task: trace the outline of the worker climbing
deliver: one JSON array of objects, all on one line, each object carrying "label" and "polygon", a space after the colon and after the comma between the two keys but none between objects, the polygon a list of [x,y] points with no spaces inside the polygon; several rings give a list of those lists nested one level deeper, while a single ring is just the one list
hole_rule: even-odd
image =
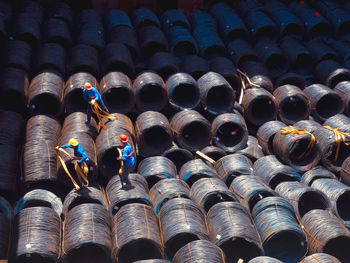
[{"label": "worker climbing", "polygon": [[131,146],[128,142],[128,137],[124,134],[120,134],[119,138],[123,145],[123,148],[121,149],[118,148],[119,152],[119,156],[117,159],[121,161],[121,166],[119,170],[119,174],[121,179],[122,185],[122,189],[131,189],[135,187],[131,184],[131,183],[128,177],[132,166],[135,164],[135,160]]},{"label": "worker climbing", "polygon": [[[57,146],[56,149],[70,158],[72,161],[75,160],[74,167],[78,178],[83,187],[87,187],[89,183],[88,178],[89,170],[88,166],[90,161],[87,154],[86,153],[83,148],[76,139],[72,138],[71,137],[68,144]],[[60,155],[59,154],[59,159],[64,169],[69,177],[76,188],[78,190],[80,189],[79,185],[76,182],[73,177],[68,170],[68,169],[65,163]],[[64,149],[67,148],[73,148],[74,152],[74,156],[72,156],[67,152]]]}]

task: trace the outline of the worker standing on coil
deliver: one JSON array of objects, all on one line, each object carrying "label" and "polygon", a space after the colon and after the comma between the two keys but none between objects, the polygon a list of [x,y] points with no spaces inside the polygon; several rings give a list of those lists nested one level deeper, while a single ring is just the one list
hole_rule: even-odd
[{"label": "worker standing on coil", "polygon": [[86,82],[84,85],[83,96],[84,100],[89,103],[87,113],[87,119],[86,123],[89,124],[90,124],[90,122],[92,114],[92,107],[95,105],[99,107],[105,113],[109,114],[109,112],[103,101],[101,96],[97,89],[90,84],[91,83]]},{"label": "worker standing on coil", "polygon": [[122,184],[122,188],[125,189],[130,189],[134,188],[134,187],[129,180],[128,176],[131,168],[135,163],[135,160],[131,146],[128,142],[128,137],[124,134],[120,134],[120,137],[119,135],[120,140],[123,144],[123,148],[119,150],[119,156],[117,159],[121,161],[121,167],[119,171],[120,176]]}]

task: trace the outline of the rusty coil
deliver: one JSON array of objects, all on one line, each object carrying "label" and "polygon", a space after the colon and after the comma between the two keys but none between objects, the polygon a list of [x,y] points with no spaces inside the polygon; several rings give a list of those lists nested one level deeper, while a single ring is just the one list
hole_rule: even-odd
[{"label": "rusty coil", "polygon": [[300,263],[316,263],[320,262],[329,263],[341,263],[338,259],[328,254],[322,253],[315,253],[303,259]]},{"label": "rusty coil", "polygon": [[106,193],[108,198],[109,208],[111,218],[113,218],[120,208],[128,204],[135,203],[139,203],[152,206],[152,203],[148,194],[148,186],[147,182],[144,177],[136,173],[132,173],[128,175],[129,180],[134,187],[135,188],[126,190],[122,189],[122,183],[118,175],[112,177],[108,183],[106,187]]},{"label": "rusty coil", "polygon": [[86,123],[86,114],[81,112],[74,112],[70,114],[64,119],[64,121],[61,133],[64,134],[69,134],[84,133],[89,135],[92,139],[96,139],[97,135],[97,126],[96,121],[92,118],[89,126]]},{"label": "rusty coil", "polygon": [[341,98],[342,98],[344,105],[344,113],[349,116],[350,116],[350,84],[349,86],[350,82],[348,81],[344,81],[340,82],[335,86],[333,90],[337,93],[338,93]]},{"label": "rusty coil", "polygon": [[155,26],[160,27],[160,22],[158,18],[155,13],[153,13],[150,9],[146,8],[136,8],[131,14],[131,19],[134,27],[138,29],[145,26],[151,25]]},{"label": "rusty coil", "polygon": [[113,253],[112,251],[113,258],[116,258],[118,262],[132,262],[143,259],[163,259],[163,246],[158,223],[157,217],[150,206],[142,204],[127,204],[120,209],[113,219],[113,223],[112,227],[113,231],[112,235],[113,245]]},{"label": "rusty coil", "polygon": [[83,87],[86,82],[88,82],[97,89],[99,89],[98,83],[95,77],[89,73],[85,72],[79,72],[70,76],[66,83],[64,94],[64,101],[65,107],[68,113],[79,111],[85,112],[89,105],[85,101],[83,98]]},{"label": "rusty coil", "polygon": [[331,208],[330,200],[322,192],[318,190],[304,185],[304,184],[297,182],[282,182],[277,186],[275,190],[280,196],[284,198],[290,202],[294,208],[295,213],[299,220],[302,219],[305,214],[312,210],[319,209],[323,210],[327,210]]},{"label": "rusty coil", "polygon": [[317,129],[322,128],[321,124],[313,120],[309,119],[310,120],[303,120],[299,121],[292,126],[296,128],[297,129],[303,129],[311,133],[314,133]]},{"label": "rusty coil", "polygon": [[56,119],[52,117],[45,115],[37,115],[32,117],[27,121],[26,128],[26,142],[44,140],[51,141],[56,144],[58,140],[61,133],[61,126],[60,122]]},{"label": "rusty coil", "polygon": [[140,53],[138,40],[137,35],[133,28],[124,25],[120,25],[115,27],[111,30],[109,37],[111,42],[124,44],[129,50],[134,60],[135,61],[139,54]]},{"label": "rusty coil", "polygon": [[247,74],[251,81],[253,83],[262,87],[268,91],[272,93],[274,88],[271,80],[269,76],[268,70],[265,65],[265,64],[259,61],[255,61],[249,60],[247,61],[243,61],[240,66],[240,70]]},{"label": "rusty coil", "polygon": [[179,146],[188,150],[193,151],[200,149],[209,144],[211,137],[211,130],[209,121],[204,118],[201,114],[196,111],[192,110],[184,110],[175,114],[172,118],[170,122],[171,128],[173,130],[175,139]]},{"label": "rusty coil", "polygon": [[134,80],[133,84],[133,88],[135,92],[135,101],[137,108],[141,111],[153,110],[154,111],[159,111],[163,109],[167,103],[167,94],[165,84],[162,78],[158,75],[154,73],[150,72],[146,72],[141,74]]},{"label": "rusty coil", "polygon": [[135,96],[134,91],[132,87],[132,82],[128,76],[121,72],[110,72],[103,77],[100,82],[100,90],[103,100],[110,112],[126,113],[131,111],[134,107],[135,101]]},{"label": "rusty coil", "polygon": [[337,179],[337,177],[331,172],[322,166],[315,166],[315,167],[306,172],[302,175],[301,182],[306,185],[309,186],[311,186],[313,182],[319,179],[325,178],[332,179]]},{"label": "rusty coil", "polygon": [[263,254],[262,242],[261,241],[258,233],[247,210],[243,206],[238,203],[232,202],[223,202],[213,206],[209,211],[207,215],[206,220],[208,227],[210,239],[213,243],[220,247],[225,253],[227,262],[237,262],[241,260],[247,261],[255,257]]},{"label": "rusty coil", "polygon": [[242,154],[248,157],[253,163],[260,158],[264,156],[264,154],[261,147],[258,142],[258,139],[250,135],[248,137],[247,144],[245,147],[237,152],[238,153]]},{"label": "rusty coil", "polygon": [[9,197],[16,194],[16,190],[17,180],[20,170],[19,163],[20,165],[19,156],[19,149],[13,146],[9,145],[0,145],[0,153],[3,158],[3,162],[0,165],[1,172],[0,177],[0,189],[4,197]]},{"label": "rusty coil", "polygon": [[314,69],[314,73],[315,79],[316,79],[321,83],[328,86],[328,87],[332,89],[339,83],[343,81],[350,81],[350,70],[347,69],[342,67],[341,66],[336,60],[337,59],[329,59],[318,63],[315,67]]},{"label": "rusty coil", "polygon": [[252,47],[247,40],[241,39],[234,39],[227,44],[227,47],[228,53],[231,59],[235,64],[238,68],[239,67],[245,62],[250,61],[258,61],[258,58],[254,51]]},{"label": "rusty coil", "polygon": [[193,154],[189,151],[178,146],[173,142],[173,145],[168,149],[163,152],[162,155],[163,156],[169,159],[173,162],[176,167],[177,171],[180,171],[181,167],[187,162],[193,159]]},{"label": "rusty coil", "polygon": [[8,201],[4,198],[0,196],[0,258],[5,259],[9,258],[8,257],[9,241],[10,235],[11,223],[13,219],[13,210],[11,206]]},{"label": "rusty coil", "polygon": [[43,24],[43,41],[47,43],[55,43],[59,44],[64,47],[69,47],[72,41],[71,30],[70,32],[69,24],[65,21],[61,19],[53,18],[48,18]]},{"label": "rusty coil", "polygon": [[153,186],[150,190],[149,195],[153,205],[154,210],[158,216],[163,205],[171,199],[178,198],[186,198],[190,199],[190,189],[188,185],[182,180],[175,178],[170,178],[168,179],[164,179],[153,185]]},{"label": "rusty coil", "polygon": [[160,211],[159,216],[160,227],[163,238],[166,253],[169,258],[173,258],[176,252],[182,247],[195,240],[209,240],[205,222],[205,218],[202,210],[198,207],[196,203],[190,199],[176,198],[168,201],[163,205]]},{"label": "rusty coil", "polygon": [[247,143],[248,137],[248,130],[243,117],[238,113],[225,113],[218,116],[213,120],[212,124],[213,144],[219,147],[225,151],[231,153],[235,152],[244,148]]},{"label": "rusty coil", "polygon": [[166,52],[164,52],[160,51],[162,52],[157,52],[150,57],[148,63],[148,67],[150,70],[155,72],[161,76],[165,81],[172,75],[178,72],[179,70],[177,63],[176,58],[172,53]]},{"label": "rusty coil", "polygon": [[191,56],[186,56],[181,64],[181,71],[185,72],[189,74],[196,80],[197,80],[209,71],[210,71],[208,61],[199,56],[195,55],[189,55]]},{"label": "rusty coil", "polygon": [[279,87],[275,90],[273,94],[275,98],[278,105],[279,113],[279,117],[284,123],[289,125],[293,124],[298,121],[306,119],[310,116],[311,107],[309,99],[303,91],[297,87],[292,85],[284,85]]},{"label": "rusty coil", "polygon": [[208,261],[206,262],[224,263],[226,262],[224,253],[219,247],[215,245],[211,242],[206,240],[197,240],[189,243],[178,250],[174,257],[172,262],[174,263],[197,262],[203,262]]},{"label": "rusty coil", "polygon": [[61,45],[54,43],[46,43],[41,45],[40,45],[38,49],[35,57],[34,68],[35,72],[41,74],[39,73],[44,72],[50,70],[58,71],[60,75],[64,76],[65,72],[65,59],[66,57],[65,50]]},{"label": "rusty coil", "polygon": [[337,258],[342,262],[346,262],[350,260],[350,256],[348,250],[350,243],[350,237],[349,230],[343,225],[341,221],[334,216],[330,211],[320,210],[314,210],[307,213],[303,218],[301,222],[307,236],[310,252],[311,253],[326,253],[331,255]]},{"label": "rusty coil", "polygon": [[237,201],[235,195],[231,192],[223,181],[219,179],[214,177],[215,178],[202,178],[198,180],[194,183],[191,188],[191,198],[196,202],[198,206],[202,208],[207,212],[216,204],[222,202],[233,202]]},{"label": "rusty coil", "polygon": [[156,26],[148,25],[150,26],[145,26],[139,29],[138,32],[139,45],[142,53],[144,57],[149,57],[158,52],[166,52],[168,49],[168,42],[163,32]]},{"label": "rusty coil", "polygon": [[217,177],[217,175],[215,171],[211,165],[209,165],[200,159],[194,159],[184,164],[179,172],[179,178],[180,178],[184,181],[190,186],[191,186],[197,181],[202,178],[210,178]]},{"label": "rusty coil", "polygon": [[13,41],[8,41],[4,51],[3,53],[2,64],[5,67],[13,67],[22,69],[26,72],[29,73],[31,69],[32,48],[29,44],[23,41],[17,40],[11,40]]},{"label": "rusty coil", "polygon": [[162,23],[163,28],[170,28],[176,26],[180,26],[189,29],[191,28],[191,26],[187,18],[184,13],[180,10],[174,9],[168,9],[170,10],[166,10],[162,15],[160,19]]},{"label": "rusty coil", "polygon": [[334,128],[338,128],[341,132],[350,132],[350,118],[343,114],[337,114],[329,118],[325,121],[323,125],[325,126],[329,126]]},{"label": "rusty coil", "polygon": [[[65,218],[63,236],[62,240],[63,258],[69,262],[106,262],[110,259],[110,255],[112,247],[111,232],[111,224],[109,215],[105,207],[99,204],[89,203],[87,204],[81,204],[69,210]],[[80,233],[84,233],[84,235],[78,234]]]},{"label": "rusty coil", "polygon": [[76,74],[81,72],[85,72],[90,74],[97,78],[99,75],[99,56],[98,51],[94,48],[90,46],[83,44],[73,46],[70,50],[69,55],[67,58],[67,74],[71,75]]},{"label": "rusty coil", "polygon": [[233,191],[242,205],[251,212],[257,203],[257,202],[266,197],[273,196],[277,195],[270,187],[263,183],[263,182],[258,176],[248,175],[242,175],[235,178],[232,182],[230,186],[230,190]]},{"label": "rusty coil", "polygon": [[13,112],[0,110],[0,145],[7,145],[18,146],[22,144],[24,140],[24,136],[23,136],[25,129],[25,121],[22,116],[17,113]]},{"label": "rusty coil", "polygon": [[63,20],[64,21],[70,25],[74,24],[73,23],[73,11],[69,5],[70,4],[68,4],[64,2],[56,2],[51,5],[49,10],[48,13],[48,17],[50,17]]},{"label": "rusty coil", "polygon": [[227,155],[225,151],[218,147],[214,146],[208,146],[202,149],[201,148],[201,152],[206,155],[213,159],[215,161],[219,160],[221,158]]},{"label": "rusty coil", "polygon": [[110,33],[113,28],[122,25],[127,26],[131,28],[133,27],[130,19],[127,13],[122,10],[118,10],[112,9],[104,16],[104,24],[106,28],[107,33]]},{"label": "rusty coil", "polygon": [[28,91],[28,106],[33,116],[34,115],[43,114],[55,116],[59,116],[62,110],[62,97],[64,86],[64,80],[60,76],[50,72],[43,72],[35,77],[31,82]]},{"label": "rusty coil", "polygon": [[13,236],[14,238],[12,250],[12,255],[15,262],[38,262],[42,261],[57,262],[61,253],[61,245],[60,247],[62,226],[60,218],[53,209],[46,207],[30,207],[22,210],[16,215],[14,222],[14,231]]},{"label": "rusty coil", "polygon": [[302,75],[292,72],[288,72],[278,77],[275,81],[275,87],[279,87],[287,84],[295,86],[302,90],[304,89],[306,85],[306,81],[304,77]]},{"label": "rusty coil", "polygon": [[[190,55],[194,55],[198,53],[198,48],[197,44],[195,40],[191,34],[188,28],[181,26],[172,26],[164,29],[165,32],[169,42],[169,50],[175,55],[179,57],[189,56]],[[167,10],[170,11],[179,11],[177,10]]]},{"label": "rusty coil", "polygon": [[277,132],[281,131],[284,126],[285,128],[285,123],[278,121],[269,121],[260,126],[260,127],[257,132],[257,136],[259,144],[262,148],[265,153],[268,154],[273,154],[273,139]]},{"label": "rusty coil", "polygon": [[249,158],[242,154],[234,153],[236,154],[230,154],[226,156],[223,157],[217,161],[215,165],[215,169],[217,173],[217,177],[218,177],[225,182],[227,186],[230,186],[233,180],[237,177],[241,175],[251,175],[253,172],[252,163]]},{"label": "rusty coil", "polygon": [[197,107],[200,101],[200,91],[196,81],[192,76],[186,73],[176,73],[169,77],[166,83],[168,98],[170,104],[175,110],[193,109]]},{"label": "rusty coil", "polygon": [[275,258],[264,256],[259,256],[261,257],[257,257],[249,261],[248,263],[281,263],[283,262]]},{"label": "rusty coil", "polygon": [[226,112],[232,109],[235,99],[235,92],[229,83],[225,79],[224,77],[217,73],[213,72],[209,72],[198,79],[198,83],[200,90],[201,103],[204,109],[211,114],[216,115]]},{"label": "rusty coil", "polygon": [[26,42],[33,47],[34,46],[36,46],[39,42],[41,38],[40,29],[40,24],[35,17],[28,13],[20,13],[14,18],[13,23],[12,29],[13,31],[13,35],[16,40],[20,40]]}]

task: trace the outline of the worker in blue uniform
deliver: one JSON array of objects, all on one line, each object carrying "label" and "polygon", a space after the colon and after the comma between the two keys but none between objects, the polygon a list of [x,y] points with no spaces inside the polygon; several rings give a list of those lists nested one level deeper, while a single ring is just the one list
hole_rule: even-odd
[{"label": "worker in blue uniform", "polygon": [[107,113],[109,113],[109,112],[103,101],[101,96],[97,89],[87,82],[87,83],[84,84],[83,95],[84,100],[89,103],[87,113],[87,119],[86,123],[89,124],[91,119],[92,113],[91,105],[95,102],[99,105],[101,109]]},{"label": "worker in blue uniform", "polygon": [[122,188],[125,189],[130,189],[135,187],[131,184],[131,183],[128,177],[129,173],[130,172],[132,167],[135,163],[135,160],[131,146],[128,142],[128,137],[124,134],[120,134],[120,141],[121,141],[123,145],[122,152],[121,156],[118,157],[119,160],[121,160],[121,171],[120,176],[122,184]]},{"label": "worker in blue uniform", "polygon": [[63,148],[61,149],[68,148],[73,148],[74,150],[74,155],[77,157],[81,157],[77,164],[81,165],[84,161],[88,167],[89,163],[89,159],[88,156],[85,152],[83,148],[78,142],[77,140],[72,138],[72,139],[69,140],[69,143],[61,146],[57,146],[56,148]]}]

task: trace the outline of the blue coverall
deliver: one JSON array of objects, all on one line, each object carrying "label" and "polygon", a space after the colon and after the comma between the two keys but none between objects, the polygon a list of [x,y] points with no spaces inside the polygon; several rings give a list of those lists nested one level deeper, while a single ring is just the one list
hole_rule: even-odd
[{"label": "blue coverall", "polygon": [[89,165],[89,160],[88,156],[85,152],[81,145],[79,143],[77,146],[73,146],[70,144],[66,144],[66,145],[59,146],[64,149],[65,148],[73,148],[74,150],[74,155],[77,157],[83,157],[78,161],[79,165],[84,162],[88,165]]},{"label": "blue coverall", "polygon": [[[85,101],[89,103],[91,100],[95,100],[101,108],[103,110],[107,112],[108,112],[108,110],[104,103],[100,94],[95,87],[93,87],[89,90],[88,90],[84,88],[83,91],[83,97]],[[87,122],[90,123],[91,118],[92,114],[92,110],[90,105],[88,105],[87,116]]]},{"label": "blue coverall", "polygon": [[121,179],[122,183],[124,182],[128,185],[129,185],[130,187],[131,183],[129,180],[128,175],[130,171],[130,168],[135,164],[135,160],[131,146],[129,143],[125,143],[127,144],[123,147],[122,153],[122,157],[119,159],[123,161],[124,166],[123,170],[123,174],[121,175]]}]

